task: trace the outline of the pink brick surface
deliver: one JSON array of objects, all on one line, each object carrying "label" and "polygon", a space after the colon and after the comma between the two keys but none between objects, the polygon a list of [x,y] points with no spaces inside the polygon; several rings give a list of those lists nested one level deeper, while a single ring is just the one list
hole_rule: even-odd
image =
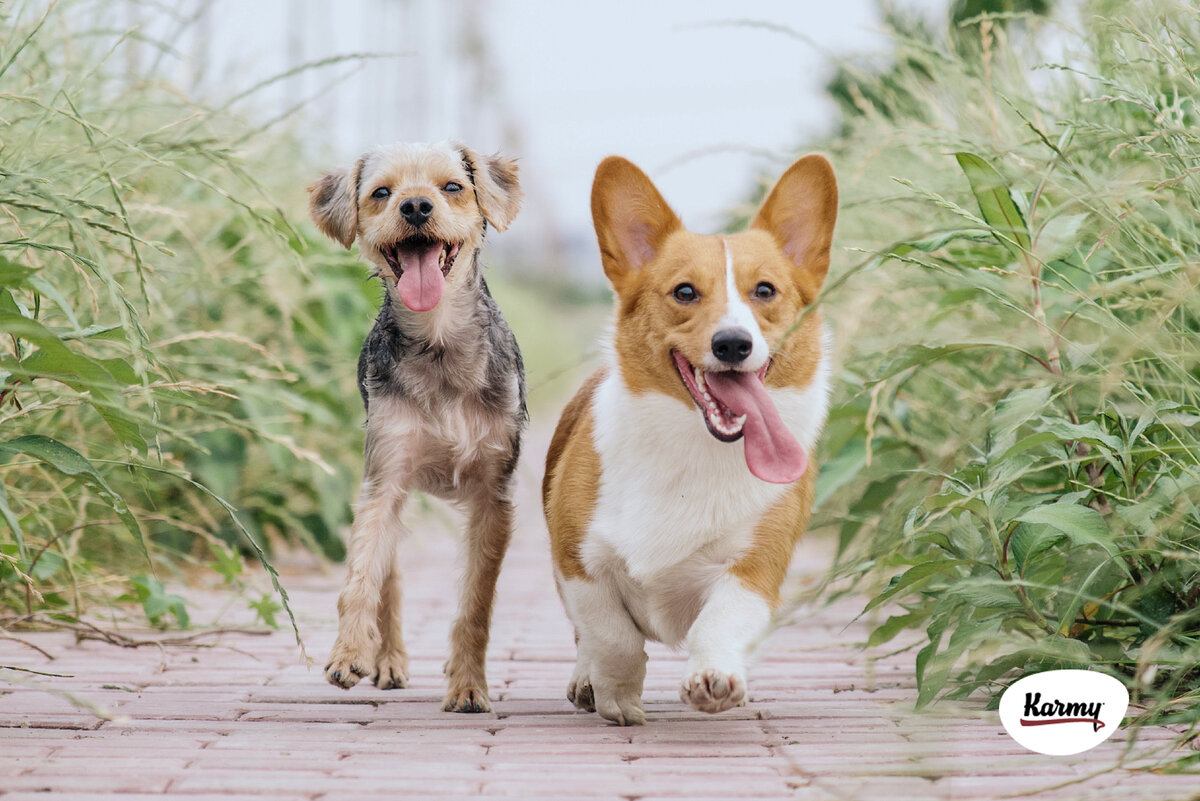
[{"label": "pink brick surface", "polygon": [[[1123,732],[1092,752],[1065,759],[1027,753],[1004,735],[996,715],[975,702],[915,714],[912,653],[886,657],[858,650],[867,626],[852,622],[863,602],[850,598],[827,608],[805,607],[773,634],[751,676],[749,706],[713,717],[681,706],[676,693],[685,656],[652,645],[646,685],[647,726],[624,730],[577,711],[563,697],[574,664],[572,633],[555,595],[532,467],[525,465],[520,500],[521,523],[501,576],[488,669],[495,712],[476,716],[441,713],[442,670],[455,596],[457,538],[441,524],[420,525],[405,543],[405,624],[414,675],[409,689],[384,692],[364,683],[346,693],[324,683],[320,667],[336,631],[335,606],[341,571],[290,572],[285,577],[314,665],[304,666],[289,630],[263,637],[226,633],[206,648],[122,649],[53,632],[20,634],[55,655],[52,661],[11,640],[0,639],[0,663],[72,675],[62,680],[0,672],[0,801],[142,799],[171,795],[193,799],[268,799],[282,801],[368,797],[411,800],[498,797],[529,799],[790,799],[824,801],[991,799],[1022,792],[1036,799],[1192,799],[1200,792],[1200,778],[1112,768],[1122,752]],[[827,564],[828,548],[815,538],[801,546],[792,589],[811,583]],[[186,589],[197,620],[213,619],[226,599]],[[117,719],[107,722],[34,685],[69,692],[105,708]],[[1144,732],[1144,739],[1168,739],[1170,731]],[[544,452],[545,442],[531,442],[530,452]]]}]

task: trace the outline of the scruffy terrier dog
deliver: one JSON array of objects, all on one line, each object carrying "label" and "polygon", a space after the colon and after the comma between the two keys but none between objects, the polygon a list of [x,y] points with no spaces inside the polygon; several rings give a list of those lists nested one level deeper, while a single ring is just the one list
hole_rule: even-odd
[{"label": "scruffy terrier dog", "polygon": [[347,689],[369,675],[379,689],[403,688],[408,680],[408,659],[402,639],[400,572],[397,565],[400,511],[410,491],[417,490],[459,503],[468,508],[467,563],[446,669],[449,685],[442,709],[460,712],[490,712],[485,663],[495,586],[513,526],[511,482],[527,417],[523,363],[515,339],[484,283],[479,255],[487,226],[503,231],[518,213],[521,197],[515,161],[500,156],[484,157],[465,147],[448,144],[399,144],[366,152],[352,168],[330,171],[310,187],[310,214],[320,230],[349,249],[355,240],[386,286],[382,307],[359,356],[358,385],[367,411],[364,477],[348,548],[348,577],[338,600],[339,632],[324,674],[332,684]]}]

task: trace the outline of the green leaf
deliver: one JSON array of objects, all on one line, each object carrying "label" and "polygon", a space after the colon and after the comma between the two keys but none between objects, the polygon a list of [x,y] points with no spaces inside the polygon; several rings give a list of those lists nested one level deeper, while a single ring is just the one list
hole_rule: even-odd
[{"label": "green leaf", "polygon": [[0,286],[11,289],[25,285],[27,278],[35,273],[34,269],[12,261],[0,255]]},{"label": "green leaf", "polygon": [[997,457],[992,459],[992,465],[1000,465],[1025,452],[1046,444],[1060,441],[1059,437],[1053,433],[1044,431],[1023,438],[1012,445]]},{"label": "green leaf", "polygon": [[962,565],[969,563],[964,560],[939,560],[923,562],[914,566],[899,576],[893,578],[886,590],[873,598],[864,609],[864,613],[877,607],[893,597],[917,584],[926,580],[941,572],[950,572]]},{"label": "green leaf", "polygon": [[957,583],[945,591],[945,596],[958,598],[976,608],[1020,610],[1022,606],[1007,583],[997,579],[986,579],[972,578]]},{"label": "green leaf", "polygon": [[65,560],[55,552],[48,550],[42,551],[36,562],[28,572],[32,577],[43,581],[53,577],[65,564]]},{"label": "green leaf", "polygon": [[982,499],[954,491],[950,491],[931,496],[922,504],[922,509],[929,512],[945,508],[962,509],[970,512],[983,521],[988,521],[988,506]]},{"label": "green leaf", "polygon": [[895,474],[883,480],[872,482],[847,511],[846,521],[841,528],[838,541],[837,557],[841,557],[867,517],[879,511],[893,496],[897,488],[905,477],[903,474]]},{"label": "green leaf", "polygon": [[120,398],[113,390],[121,384],[129,385],[134,381],[120,381],[100,362],[68,348],[58,336],[39,322],[17,313],[0,309],[0,331],[25,340],[37,346],[38,350],[21,361],[20,366],[25,375],[43,375],[54,379],[81,392],[89,392],[91,404],[123,442],[145,452],[146,445],[136,421],[128,412]]},{"label": "green leaf", "polygon": [[130,582],[134,589],[136,599],[140,602],[147,618],[153,625],[161,625],[163,617],[168,613],[172,614],[181,628],[186,628],[190,622],[185,599],[177,594],[168,594],[160,581],[155,578],[142,575],[131,577]]},{"label": "green leaf", "polygon": [[13,534],[17,547],[19,555],[23,562],[28,559],[28,555],[22,530],[20,526],[19,521],[15,514],[8,505],[6,489],[3,483],[0,481],[0,517],[3,517]]},{"label": "green leaf", "polygon": [[1088,216],[1086,213],[1075,215],[1059,215],[1047,221],[1038,233],[1036,247],[1042,262],[1049,262],[1055,259],[1069,254],[1074,248],[1079,229]]},{"label": "green leaf", "polygon": [[960,152],[955,154],[957,161],[965,174],[980,208],[982,217],[993,229],[992,234],[1018,259],[1023,259],[1033,250],[1028,227],[1012,197],[1011,187],[993,167],[980,157],[970,153]]},{"label": "green leaf", "polygon": [[1122,452],[1122,444],[1120,439],[1105,432],[1095,420],[1090,420],[1085,423],[1079,424],[1073,424],[1066,421],[1054,421],[1044,426],[1044,430],[1051,432],[1064,441],[1077,442],[1085,442],[1092,445],[1102,446],[1112,453],[1116,454]]},{"label": "green leaf", "polygon": [[1008,435],[1031,419],[1045,412],[1050,403],[1054,387],[1048,385],[1012,391],[997,403],[992,422],[993,429],[1000,435]]},{"label": "green leaf", "polygon": [[915,345],[905,348],[884,367],[881,372],[872,378],[872,382],[876,383],[910,368],[924,365],[968,350],[989,349],[1014,351],[1035,360],[1041,361],[1039,356],[1009,342],[986,340],[978,340],[932,345]]},{"label": "green leaf", "polygon": [[1111,556],[1117,558],[1118,548],[1109,535],[1104,518],[1095,509],[1077,504],[1060,502],[1035,507],[1019,515],[1016,520],[1023,522],[1044,524],[1061,532],[1074,543],[1080,545],[1092,545],[1102,548]]},{"label": "green leaf", "polygon": [[1064,539],[1065,535],[1044,525],[1039,525],[1020,523],[1014,531],[1010,541],[1011,550],[1018,575],[1024,575],[1031,561],[1057,543]]},{"label": "green leaf", "polygon": [[96,490],[98,494],[118,516],[138,542],[147,561],[151,560],[138,522],[129,510],[123,498],[115,492],[89,460],[73,449],[53,439],[38,435],[29,435],[0,443],[0,454],[22,454],[33,457],[67,475],[78,478]]},{"label": "green leaf", "polygon": [[837,490],[852,481],[866,464],[866,444],[864,439],[853,439],[835,457],[822,464],[816,480],[814,508],[820,509]]},{"label": "green leaf", "polygon": [[278,623],[275,617],[275,613],[282,611],[283,607],[268,593],[263,593],[261,597],[258,601],[249,601],[249,607],[255,611],[257,618],[270,628],[278,628]]},{"label": "green leaf", "polygon": [[52,282],[47,280],[41,274],[33,274],[28,281],[29,285],[40,294],[51,299],[59,308],[74,327],[78,329],[80,325],[69,302],[66,298]]},{"label": "green leaf", "polygon": [[1064,636],[1068,635],[1074,623],[1076,617],[1086,601],[1092,584],[1102,572],[1111,562],[1105,560],[1096,565],[1085,579],[1078,587],[1072,597],[1064,608],[1059,623],[1059,633]]},{"label": "green leaf", "polygon": [[920,709],[932,702],[945,685],[954,666],[966,651],[979,645],[995,633],[999,626],[999,619],[994,617],[983,621],[975,621],[965,617],[958,617],[950,638],[945,649],[931,654],[926,661],[921,679],[918,683],[918,697],[915,708]]},{"label": "green leaf", "polygon": [[904,255],[915,250],[928,253],[941,249],[954,240],[964,239],[977,241],[990,237],[991,232],[985,229],[972,228],[951,231],[916,240],[911,240],[899,243],[890,248],[885,255]]},{"label": "green leaf", "polygon": [[928,613],[922,609],[902,615],[891,616],[882,624],[874,629],[870,634],[866,644],[867,648],[875,647],[890,641],[903,630],[917,627],[928,618]]}]

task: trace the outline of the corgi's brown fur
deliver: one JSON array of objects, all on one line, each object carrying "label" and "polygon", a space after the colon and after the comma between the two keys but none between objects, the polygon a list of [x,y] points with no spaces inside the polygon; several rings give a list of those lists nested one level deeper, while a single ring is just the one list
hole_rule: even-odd
[{"label": "corgi's brown fur", "polygon": [[591,377],[564,411],[549,451],[543,493],[558,586],[578,639],[578,664],[567,694],[575,704],[624,725],[644,722],[641,695],[647,637],[675,645],[687,640],[689,662],[680,697],[699,710],[717,712],[745,702],[745,655],[767,629],[796,541],[808,523],[813,502],[815,468],[807,463],[826,414],[829,351],[819,314],[811,310],[788,336],[784,336],[816,298],[828,270],[838,196],[832,167],[823,157],[810,155],[794,163],[779,180],[745,233],[710,237],[688,231],[644,173],[629,161],[613,156],[598,166],[591,204],[605,272],[616,292],[616,320],[609,364]]}]

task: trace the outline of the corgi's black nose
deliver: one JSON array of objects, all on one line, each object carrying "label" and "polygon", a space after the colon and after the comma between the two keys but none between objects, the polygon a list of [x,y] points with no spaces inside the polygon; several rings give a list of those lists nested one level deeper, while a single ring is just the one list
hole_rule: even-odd
[{"label": "corgi's black nose", "polygon": [[750,355],[753,345],[749,332],[740,328],[719,330],[712,338],[711,343],[712,352],[719,361],[736,366]]},{"label": "corgi's black nose", "polygon": [[428,220],[433,211],[433,205],[430,199],[425,197],[413,197],[405,200],[400,206],[400,211],[405,220],[413,226],[421,226]]}]

